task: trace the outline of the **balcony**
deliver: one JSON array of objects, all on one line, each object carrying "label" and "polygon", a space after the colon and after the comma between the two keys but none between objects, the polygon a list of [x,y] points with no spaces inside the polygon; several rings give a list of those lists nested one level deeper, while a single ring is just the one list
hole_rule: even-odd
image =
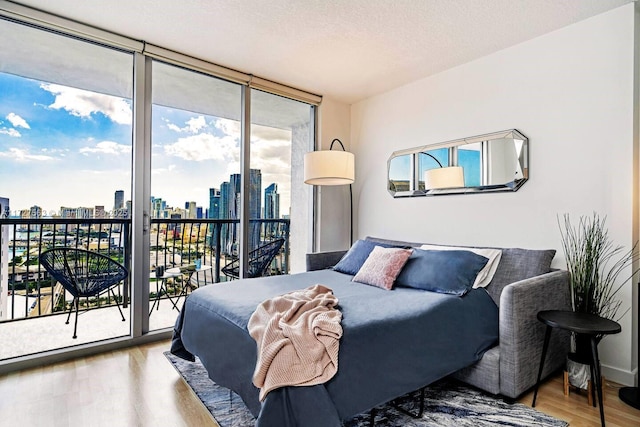
[{"label": "balcony", "polygon": [[[71,247],[100,252],[118,261],[131,271],[131,220],[125,219],[0,219],[0,327],[5,345],[0,346],[0,361],[76,345],[130,335],[131,314],[130,305],[131,286],[138,286],[130,281],[131,274],[115,288],[116,297],[121,301],[126,321],[122,322],[114,299],[106,292],[99,297],[81,300],[80,310],[90,308],[80,314],[78,321],[78,339],[72,339],[73,324],[65,325],[69,305],[73,298],[61,285],[51,278],[39,262],[39,255],[45,250],[56,247]],[[195,287],[230,280],[223,270],[224,266],[237,259],[239,220],[201,219],[152,219],[150,228],[149,273],[148,290],[149,308],[154,307],[149,316],[149,331],[160,330],[172,327],[187,294]],[[250,220],[248,236],[250,251],[276,239],[283,238],[285,243],[265,269],[264,275],[288,274],[289,268],[289,220],[279,219]],[[156,267],[167,269],[180,269],[186,274],[176,274],[163,279],[156,279]],[[197,274],[189,273],[197,259],[205,269]]]}]

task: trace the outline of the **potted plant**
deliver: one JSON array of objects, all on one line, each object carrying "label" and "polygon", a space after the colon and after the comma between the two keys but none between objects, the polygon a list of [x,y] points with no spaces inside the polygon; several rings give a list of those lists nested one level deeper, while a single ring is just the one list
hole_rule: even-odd
[{"label": "potted plant", "polygon": [[[637,258],[636,243],[631,250],[625,253],[623,247],[614,245],[606,227],[606,217],[601,217],[595,213],[590,217],[581,216],[576,228],[571,224],[569,215],[565,213],[563,223],[558,219],[569,278],[572,297],[572,307],[574,311],[594,314],[612,320],[619,319],[618,312],[622,301],[616,296],[622,287],[631,279],[637,270],[628,274],[629,268]],[[585,388],[589,375],[588,365],[583,371],[571,365],[571,361],[583,362],[590,360],[590,341],[586,336],[576,335],[574,339],[574,356],[568,363],[570,382],[580,388]]]}]

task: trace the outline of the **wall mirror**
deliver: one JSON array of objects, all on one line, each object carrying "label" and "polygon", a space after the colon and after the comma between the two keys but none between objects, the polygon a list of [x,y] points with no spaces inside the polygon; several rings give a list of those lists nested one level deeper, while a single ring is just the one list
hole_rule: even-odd
[{"label": "wall mirror", "polygon": [[410,197],[452,194],[475,194],[487,192],[517,191],[528,179],[528,138],[515,129],[412,148],[393,152],[388,161],[388,190],[393,197]]}]

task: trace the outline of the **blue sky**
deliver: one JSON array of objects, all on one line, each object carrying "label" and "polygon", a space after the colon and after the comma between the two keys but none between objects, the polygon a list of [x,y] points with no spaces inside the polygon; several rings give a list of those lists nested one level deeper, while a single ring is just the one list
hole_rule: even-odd
[{"label": "blue sky", "polygon": [[[115,190],[125,190],[125,199],[131,199],[132,114],[130,100],[28,79],[0,73],[0,197],[9,197],[12,212],[38,205],[45,213],[58,212],[61,206],[71,207],[104,205],[107,210],[112,209]],[[209,187],[219,187],[231,174],[239,172],[239,124],[233,121],[160,106],[153,106],[152,179],[152,196],[161,197],[174,207],[184,207],[185,201],[196,201],[199,206],[208,207]],[[282,214],[288,213],[290,185],[290,132],[254,126],[252,130],[252,167],[262,169],[264,190],[271,182],[277,182],[281,193]]]}]

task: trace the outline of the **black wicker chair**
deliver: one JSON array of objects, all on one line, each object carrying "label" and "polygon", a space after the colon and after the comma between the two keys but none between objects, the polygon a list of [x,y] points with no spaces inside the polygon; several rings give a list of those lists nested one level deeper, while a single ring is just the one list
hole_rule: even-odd
[{"label": "black wicker chair", "polygon": [[[261,277],[265,274],[271,262],[280,250],[286,239],[279,238],[257,248],[249,253],[248,272],[247,278]],[[234,279],[238,279],[240,275],[240,262],[237,258],[220,269],[225,275]]]},{"label": "black wicker chair", "polygon": [[128,276],[128,272],[124,266],[112,259],[99,253],[80,249],[63,247],[50,249],[41,253],[40,262],[53,278],[59,282],[74,298],[70,308],[66,323],[68,324],[74,305],[76,313],[73,338],[76,338],[79,299],[85,297],[96,297],[106,291],[110,291],[120,312],[123,322],[125,319],[113,289],[119,283]]}]

